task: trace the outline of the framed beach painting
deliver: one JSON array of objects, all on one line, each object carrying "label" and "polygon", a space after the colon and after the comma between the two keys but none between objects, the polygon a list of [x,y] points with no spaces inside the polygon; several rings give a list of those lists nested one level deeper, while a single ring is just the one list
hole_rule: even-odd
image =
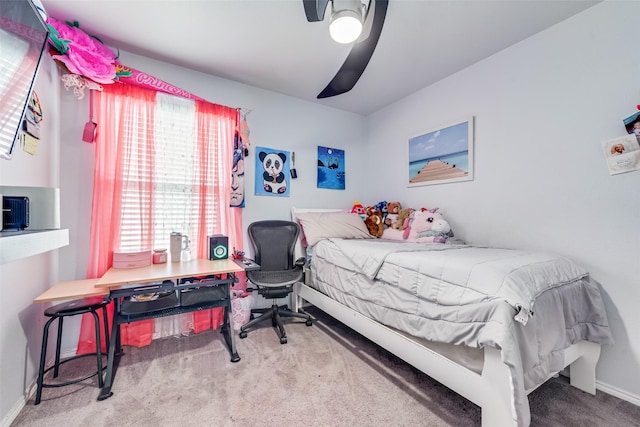
[{"label": "framed beach painting", "polygon": [[453,122],[414,136],[409,138],[407,146],[408,170],[408,187],[467,181],[473,180],[473,117],[465,119]]}]

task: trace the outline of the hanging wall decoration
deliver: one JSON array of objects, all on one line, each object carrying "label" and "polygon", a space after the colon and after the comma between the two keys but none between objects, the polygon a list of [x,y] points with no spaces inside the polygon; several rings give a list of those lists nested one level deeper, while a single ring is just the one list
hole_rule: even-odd
[{"label": "hanging wall decoration", "polygon": [[262,147],[256,147],[255,195],[278,196],[284,196],[288,197],[290,193],[289,189],[290,185],[290,156],[288,151],[278,150]]},{"label": "hanging wall decoration", "polygon": [[318,147],[317,176],[317,187],[320,188],[345,190],[345,154],[344,150],[319,146]]},{"label": "hanging wall decoration", "polygon": [[474,133],[473,128],[474,122],[472,117],[452,122],[409,138],[407,146],[408,187],[466,181],[473,180],[473,139]]},{"label": "hanging wall decoration", "polygon": [[[602,149],[607,163],[608,170],[611,175],[640,170],[640,111],[638,111],[623,119],[623,122],[627,135],[601,142]],[[638,110],[640,110],[640,104],[638,105]]]},{"label": "hanging wall decoration", "polygon": [[234,145],[231,175],[231,186],[230,207],[244,208],[245,206],[244,187],[245,189],[244,180],[244,171],[245,153],[243,147],[243,142],[238,131],[234,136]]},{"label": "hanging wall decoration", "polygon": [[632,133],[625,136],[605,141],[601,143],[605,158],[606,158],[608,170],[611,175],[640,170],[640,144],[636,135]]},{"label": "hanging wall decoration", "polygon": [[43,117],[43,111],[36,91],[32,91],[23,122],[23,131],[21,136],[23,149],[26,152],[32,155],[37,155],[38,143],[40,139],[40,128]]},{"label": "hanging wall decoration", "polygon": [[[640,137],[640,112],[638,111],[623,120],[624,125],[626,130],[628,134],[633,134]],[[639,104],[638,109],[640,110],[640,106]]]}]

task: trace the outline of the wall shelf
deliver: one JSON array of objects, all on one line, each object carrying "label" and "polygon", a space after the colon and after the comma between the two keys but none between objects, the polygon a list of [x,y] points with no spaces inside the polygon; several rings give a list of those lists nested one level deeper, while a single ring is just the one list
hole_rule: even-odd
[{"label": "wall shelf", "polygon": [[0,186],[0,195],[9,196],[24,196],[30,199],[29,216],[29,227],[25,230],[6,230],[0,231],[0,265],[63,247],[69,245],[69,234],[68,229],[60,229],[60,197],[58,188],[46,187]]},{"label": "wall shelf", "polygon": [[69,245],[69,236],[68,229],[56,229],[52,230],[36,230],[14,231],[6,231],[0,232],[0,265],[4,264],[31,256],[63,247]]}]

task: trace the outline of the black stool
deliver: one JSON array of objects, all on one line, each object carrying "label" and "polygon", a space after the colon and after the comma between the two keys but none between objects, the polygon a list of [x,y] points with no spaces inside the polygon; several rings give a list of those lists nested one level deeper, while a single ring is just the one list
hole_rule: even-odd
[{"label": "black stool", "polygon": [[[106,339],[108,349],[109,342],[107,312],[106,307],[108,302],[89,303],[82,299],[78,299],[53,306],[45,310],[44,315],[51,318],[46,323],[44,328],[38,378],[37,383],[37,391],[35,401],[35,405],[40,404],[43,387],[61,387],[77,383],[85,380],[95,375],[98,375],[98,384],[101,389],[104,385],[101,344],[101,337],[99,319],[96,311],[102,308],[103,314],[105,341]],[[71,357],[60,362],[60,352],[63,324],[63,317],[79,315],[85,313],[90,313],[94,316],[96,343],[96,353],[83,354]],[[83,377],[61,383],[55,383],[45,384],[43,381],[45,374],[52,369],[54,369],[54,378],[58,377],[59,369],[60,365],[79,358],[95,355],[97,358],[97,370]],[[59,319],[58,328],[55,361],[53,366],[45,369],[45,362],[47,349],[48,331],[51,324],[55,319]]]}]

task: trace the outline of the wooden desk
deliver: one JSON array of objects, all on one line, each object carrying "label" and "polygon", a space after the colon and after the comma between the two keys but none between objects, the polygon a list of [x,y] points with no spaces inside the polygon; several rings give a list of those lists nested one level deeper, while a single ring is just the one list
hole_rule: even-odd
[{"label": "wooden desk", "polygon": [[237,263],[230,259],[217,260],[193,259],[192,261],[186,262],[170,262],[162,264],[154,264],[144,267],[128,269],[119,269],[111,268],[94,284],[98,288],[118,288],[124,285],[146,283],[167,280],[173,280],[188,277],[233,273],[244,271],[244,269]]},{"label": "wooden desk", "polygon": [[86,279],[82,280],[79,280],[60,282],[55,285],[33,300],[34,303],[39,303],[63,300],[71,300],[80,298],[100,296],[106,296],[109,294],[109,290],[105,288],[97,288],[96,285],[99,279]]},{"label": "wooden desk", "polygon": [[[231,302],[229,289],[237,280],[234,274],[245,270],[239,264],[229,259],[215,261],[200,259],[195,259],[188,262],[158,264],[132,269],[110,269],[94,285],[96,289],[107,291],[114,304],[113,326],[109,343],[106,378],[98,400],[103,400],[113,395],[111,390],[117,366],[116,359],[122,355],[120,339],[120,325],[124,323],[219,307],[225,308],[224,318],[221,330],[230,352],[232,362],[238,362],[240,358],[236,350],[232,322]],[[168,296],[147,302],[131,302],[128,297],[158,292]]]}]

